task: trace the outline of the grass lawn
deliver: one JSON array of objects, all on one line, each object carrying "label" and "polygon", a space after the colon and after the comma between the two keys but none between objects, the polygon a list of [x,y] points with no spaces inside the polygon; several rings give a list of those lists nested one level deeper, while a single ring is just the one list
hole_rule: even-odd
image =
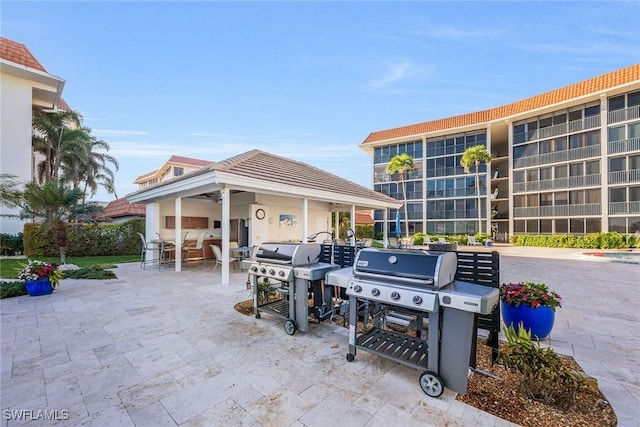
[{"label": "grass lawn", "polygon": [[[81,268],[87,268],[97,266],[105,268],[114,264],[118,263],[135,262],[139,262],[141,256],[137,255],[126,255],[122,256],[87,257],[67,257],[66,260],[67,263],[76,265]],[[14,279],[17,278],[18,272],[22,269],[22,265],[27,263],[27,259],[0,259],[0,278]],[[60,257],[45,257],[43,258],[36,258],[46,262],[60,263]]]}]

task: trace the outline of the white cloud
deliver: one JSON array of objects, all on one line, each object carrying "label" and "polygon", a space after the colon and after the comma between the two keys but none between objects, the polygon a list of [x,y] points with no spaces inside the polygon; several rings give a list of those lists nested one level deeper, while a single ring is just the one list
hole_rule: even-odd
[{"label": "white cloud", "polygon": [[110,137],[133,136],[145,136],[151,134],[147,131],[135,131],[129,130],[107,129],[92,129],[93,134],[99,137]]},{"label": "white cloud", "polygon": [[411,61],[407,60],[403,60],[403,61],[393,64],[389,67],[386,73],[382,78],[375,80],[371,80],[368,82],[368,86],[374,88],[383,88],[406,77],[411,70],[412,66]]}]

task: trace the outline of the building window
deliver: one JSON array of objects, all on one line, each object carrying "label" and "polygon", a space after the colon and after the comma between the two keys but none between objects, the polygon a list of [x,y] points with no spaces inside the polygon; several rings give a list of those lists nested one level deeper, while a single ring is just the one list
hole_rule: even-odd
[{"label": "building window", "polygon": [[612,142],[624,140],[625,138],[625,126],[615,126],[617,127],[612,127],[608,128],[608,142]]},{"label": "building window", "polygon": [[611,188],[609,191],[609,201],[612,202],[626,202],[626,188]]},{"label": "building window", "polygon": [[600,231],[601,229],[601,220],[598,218],[587,218],[586,221],[586,227],[585,232],[588,233],[595,233]]},{"label": "building window", "polygon": [[626,158],[624,157],[617,157],[613,158],[609,158],[609,172],[611,172],[624,171],[626,166],[625,163]]},{"label": "building window", "polygon": [[174,176],[180,176],[184,174],[184,168],[180,167],[175,167],[173,168]]},{"label": "building window", "polygon": [[555,233],[561,234],[562,233],[568,233],[568,220],[566,219],[556,219],[555,222]]},{"label": "building window", "polygon": [[608,105],[608,110],[611,111],[623,109],[625,108],[625,97],[624,95],[620,95],[615,97],[609,98]]}]

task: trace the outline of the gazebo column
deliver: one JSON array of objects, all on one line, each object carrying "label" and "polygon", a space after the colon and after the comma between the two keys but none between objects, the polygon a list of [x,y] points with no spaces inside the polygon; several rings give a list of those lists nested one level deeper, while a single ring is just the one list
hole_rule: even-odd
[{"label": "gazebo column", "polygon": [[350,227],[353,231],[353,235],[351,238],[350,245],[354,247],[356,246],[356,225],[355,220],[356,222],[356,206],[352,204],[351,208],[350,217],[351,215],[350,222]]},{"label": "gazebo column", "polygon": [[228,285],[230,282],[230,269],[229,271],[230,251],[229,243],[230,235],[230,192],[227,187],[223,187],[220,191],[222,204],[222,246],[221,250],[222,254],[222,279],[221,281],[223,285]]},{"label": "gazebo column", "polygon": [[307,236],[309,236],[308,225],[308,200],[307,198],[303,198],[302,215],[302,225],[303,225],[302,229],[301,242],[306,243],[307,241]]},{"label": "gazebo column", "polygon": [[[147,203],[145,206],[145,240],[150,241],[156,239],[156,234],[160,229],[160,207],[159,203]],[[155,251],[147,251],[145,261],[148,262],[154,261],[154,257],[159,257],[159,253]]]},{"label": "gazebo column", "polygon": [[175,271],[181,271],[182,259],[182,231],[181,227],[182,207],[182,198],[178,197],[175,200],[175,232],[174,236],[175,248]]}]

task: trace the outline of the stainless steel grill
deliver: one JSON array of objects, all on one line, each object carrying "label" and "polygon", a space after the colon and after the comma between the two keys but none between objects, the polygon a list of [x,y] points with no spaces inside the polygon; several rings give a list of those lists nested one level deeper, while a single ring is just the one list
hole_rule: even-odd
[{"label": "stainless steel grill", "polygon": [[[319,262],[321,250],[321,245],[284,242],[270,242],[261,244],[256,252],[256,260],[249,268],[250,279],[254,290],[254,313],[256,318],[261,318],[260,312],[264,311],[285,319],[284,326],[285,332],[291,336],[297,330],[304,332],[308,331],[309,319],[308,297],[311,289],[315,294],[321,294],[319,282],[324,279],[326,273],[339,267],[331,264]],[[276,288],[277,298],[271,301],[259,301],[259,295],[260,284],[266,281]]]},{"label": "stainless steel grill", "polygon": [[[454,252],[436,252],[397,250],[382,250],[367,248],[358,252],[352,271],[344,269],[327,273],[327,285],[346,286],[346,293],[349,297],[349,349],[347,360],[354,360],[357,348],[424,371],[420,378],[420,384],[424,392],[433,397],[441,396],[445,386],[459,393],[466,392],[474,329],[474,317],[476,313],[489,314],[498,301],[498,289],[455,280],[457,257]],[[415,332],[415,336],[397,332],[398,324]],[[364,332],[357,332],[357,321],[359,317],[364,319]],[[369,328],[370,314],[373,321]]]}]

